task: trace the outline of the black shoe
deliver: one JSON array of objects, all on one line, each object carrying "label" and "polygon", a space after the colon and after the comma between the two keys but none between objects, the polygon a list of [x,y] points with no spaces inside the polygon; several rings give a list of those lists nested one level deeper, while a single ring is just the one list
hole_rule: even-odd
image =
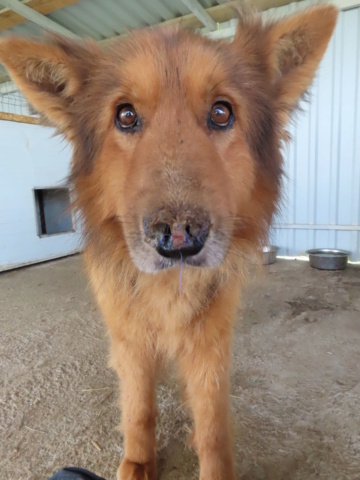
[{"label": "black shoe", "polygon": [[106,480],[98,476],[93,473],[81,468],[75,467],[67,467],[62,469],[55,474],[47,480]]}]

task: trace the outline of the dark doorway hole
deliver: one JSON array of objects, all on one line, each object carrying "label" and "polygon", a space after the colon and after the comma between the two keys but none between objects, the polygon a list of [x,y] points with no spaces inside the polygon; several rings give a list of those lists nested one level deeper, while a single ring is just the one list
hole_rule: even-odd
[{"label": "dark doorway hole", "polygon": [[73,232],[74,230],[72,216],[70,208],[70,191],[66,188],[52,188],[48,189],[34,189],[37,217],[38,235],[50,235],[62,233]]}]

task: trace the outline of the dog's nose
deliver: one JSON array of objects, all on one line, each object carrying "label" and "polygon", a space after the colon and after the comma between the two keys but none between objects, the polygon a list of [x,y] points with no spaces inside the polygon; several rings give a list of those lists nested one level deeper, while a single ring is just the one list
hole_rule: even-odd
[{"label": "dog's nose", "polygon": [[153,223],[148,219],[143,221],[145,234],[159,254],[165,257],[179,259],[196,255],[202,250],[208,236],[210,228],[210,222],[206,221],[200,222],[183,222],[185,223],[175,222],[171,224],[162,222]]}]

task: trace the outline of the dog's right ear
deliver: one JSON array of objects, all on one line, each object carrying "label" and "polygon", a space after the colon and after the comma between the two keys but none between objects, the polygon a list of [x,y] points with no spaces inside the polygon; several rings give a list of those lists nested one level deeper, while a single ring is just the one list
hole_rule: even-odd
[{"label": "dog's right ear", "polygon": [[12,79],[34,107],[62,131],[66,134],[71,124],[71,108],[73,101],[84,86],[89,73],[89,66],[87,62],[90,46],[93,59],[99,49],[95,42],[84,43],[71,40],[58,36],[51,36],[45,42],[17,37],[11,37],[0,40],[0,61],[8,70]]}]

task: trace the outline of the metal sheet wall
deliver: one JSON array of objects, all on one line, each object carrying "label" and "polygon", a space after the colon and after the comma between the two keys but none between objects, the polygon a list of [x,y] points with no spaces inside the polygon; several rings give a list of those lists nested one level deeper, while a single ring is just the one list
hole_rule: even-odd
[{"label": "metal sheet wall", "polygon": [[[282,210],[275,221],[270,240],[281,247],[280,254],[287,255],[299,255],[308,249],[318,247],[341,248],[352,251],[351,260],[360,260],[360,77],[360,7],[341,12],[335,34],[329,46],[311,90],[310,103],[303,103],[303,109],[290,129],[293,140],[285,149],[285,167],[287,178],[284,182],[284,194]],[[295,3],[279,9],[275,13],[287,13],[299,8]]]}]

